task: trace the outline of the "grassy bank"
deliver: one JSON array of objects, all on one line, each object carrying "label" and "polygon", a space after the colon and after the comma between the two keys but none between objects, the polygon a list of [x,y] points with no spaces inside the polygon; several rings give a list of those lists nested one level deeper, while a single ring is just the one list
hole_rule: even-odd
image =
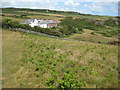
[{"label": "grassy bank", "polygon": [[118,73],[117,75],[118,65],[117,67],[118,61],[118,47],[113,45],[107,45],[94,43],[78,41],[60,40],[41,36],[37,35],[23,33],[10,31],[6,30],[3,30],[3,83],[3,87],[8,88],[12,87],[16,88],[28,88],[26,87],[33,88],[55,87],[60,88],[65,87],[69,88],[72,87],[93,88],[97,87],[98,88],[114,88],[118,86],[117,83],[117,79]]},{"label": "grassy bank", "polygon": [[[116,36],[111,37],[103,36],[103,35],[98,33],[98,32],[88,29],[84,29],[84,32],[80,34],[74,34],[67,37],[65,38],[70,39],[81,41],[89,42],[100,43],[107,44],[109,42],[114,41],[118,41],[118,37]],[[101,30],[101,32],[102,32],[102,31]]]}]

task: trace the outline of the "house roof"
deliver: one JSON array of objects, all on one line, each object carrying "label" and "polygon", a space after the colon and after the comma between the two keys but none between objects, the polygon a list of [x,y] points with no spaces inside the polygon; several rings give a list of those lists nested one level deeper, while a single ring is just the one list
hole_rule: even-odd
[{"label": "house roof", "polygon": [[27,19],[23,22],[21,23],[24,24],[30,24],[32,21],[33,23],[35,19]]},{"label": "house roof", "polygon": [[[55,21],[51,20],[43,20],[36,19],[37,20],[38,20],[38,24],[46,24],[53,23],[57,23]],[[25,21],[20,24],[30,24],[32,21],[33,23],[35,19],[30,19],[26,19]]]},{"label": "house roof", "polygon": [[38,24],[46,24],[53,23],[57,23],[55,21],[51,20],[38,20]]}]

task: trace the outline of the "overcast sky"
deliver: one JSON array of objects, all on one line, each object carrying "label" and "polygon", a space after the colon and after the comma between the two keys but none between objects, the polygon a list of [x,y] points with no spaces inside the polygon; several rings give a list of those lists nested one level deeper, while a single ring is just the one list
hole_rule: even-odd
[{"label": "overcast sky", "polygon": [[118,1],[120,0],[61,0],[59,3],[58,0],[3,0],[2,3],[1,7],[3,8],[4,7],[10,7],[25,8],[40,9],[50,9],[55,10],[70,11],[76,11],[82,13],[88,14],[101,15],[117,16],[118,16]]}]

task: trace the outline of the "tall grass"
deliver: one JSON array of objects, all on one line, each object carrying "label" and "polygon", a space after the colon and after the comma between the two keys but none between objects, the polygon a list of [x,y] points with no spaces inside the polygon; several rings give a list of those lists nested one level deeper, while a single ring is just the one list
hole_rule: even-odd
[{"label": "tall grass", "polygon": [[[4,30],[3,34],[5,38],[6,36],[6,40],[4,40],[4,51],[8,50],[7,47],[9,47],[9,52],[11,53],[3,53],[3,57],[7,57],[5,61],[3,61],[4,65],[3,70],[4,68],[3,74],[4,72],[3,81],[3,87],[20,87],[45,88],[43,87],[50,88],[76,88],[74,87],[83,88],[96,88],[94,87],[101,88],[110,88],[110,87],[114,88],[118,86],[117,83],[117,68],[118,70],[117,63],[117,54],[118,56],[117,46],[98,44],[84,42],[60,40],[56,39],[49,38],[37,35],[22,33],[8,31]],[[16,55],[19,51],[21,54],[20,58],[16,61],[13,60],[16,60]],[[11,74],[14,78],[8,78],[7,76],[10,72]],[[10,44],[6,44],[10,39],[13,46],[10,46]],[[22,41],[21,45],[23,46],[22,48],[18,47],[15,49],[15,46],[19,46]],[[16,37],[11,37],[7,38],[9,36],[13,35],[13,34],[18,36]],[[18,51],[17,52],[11,51],[14,49]],[[13,65],[9,68],[8,66],[9,64]],[[5,72],[5,70],[9,70],[9,73]],[[13,69],[9,69],[13,67],[15,67]],[[14,38],[15,41],[11,40]],[[11,57],[13,54],[13,58]],[[12,81],[11,83],[9,82]],[[18,83],[16,84],[13,83]]]}]

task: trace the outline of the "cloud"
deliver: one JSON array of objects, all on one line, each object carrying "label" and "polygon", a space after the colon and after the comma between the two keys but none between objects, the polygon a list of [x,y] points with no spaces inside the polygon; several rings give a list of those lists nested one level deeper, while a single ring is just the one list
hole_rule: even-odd
[{"label": "cloud", "polygon": [[69,1],[65,1],[64,4],[67,6],[71,6],[76,7],[80,5],[79,3],[76,3],[71,0],[67,0]]},{"label": "cloud", "polygon": [[43,2],[14,2],[14,0],[11,0],[11,2],[2,2],[2,7],[12,7],[25,8],[39,9],[57,9],[55,8],[59,5],[58,4],[57,2],[51,2],[47,0],[46,0]]},{"label": "cloud", "polygon": [[89,8],[89,10],[98,12],[102,12],[104,10],[103,3],[94,3],[96,2],[92,3],[91,5],[85,5],[86,8]]},{"label": "cloud", "polygon": [[[59,2],[66,2],[66,0],[59,0],[61,1],[55,0],[14,0],[11,1],[19,2],[45,2],[43,1],[47,2],[46,1]],[[74,2],[119,2],[119,0],[74,0]],[[9,2],[12,0],[2,0],[4,2]]]},{"label": "cloud", "polygon": [[[52,1],[48,0],[3,0],[2,2],[2,6],[0,7],[11,7],[26,8],[41,9],[49,9],[56,10],[71,11],[76,11],[82,13],[90,14],[103,15],[118,15],[118,3],[116,2],[117,3],[111,2],[104,2],[105,1],[109,1],[107,0],[98,0],[96,1],[104,1],[101,3],[102,2],[95,2],[96,0],[74,0],[75,1],[71,0],[66,0],[66,1],[64,0],[64,2],[60,1],[60,2],[56,0],[57,1],[53,0]],[[115,0],[113,1],[117,1],[119,0]],[[91,1],[92,1],[94,2],[90,2]],[[112,1],[114,0],[110,0]],[[82,2],[79,2],[80,1]],[[85,3],[82,3],[83,2]],[[120,10],[120,7],[119,8]]]},{"label": "cloud", "polygon": [[118,15],[118,3],[116,2],[105,2],[107,3],[103,2],[102,3],[100,2],[94,2],[90,4],[85,4],[84,7],[86,7],[82,10],[79,10],[83,13],[88,13],[93,14],[106,15]]},{"label": "cloud", "polygon": [[75,11],[73,7],[72,9],[66,8],[62,8],[58,10],[65,11]]}]

